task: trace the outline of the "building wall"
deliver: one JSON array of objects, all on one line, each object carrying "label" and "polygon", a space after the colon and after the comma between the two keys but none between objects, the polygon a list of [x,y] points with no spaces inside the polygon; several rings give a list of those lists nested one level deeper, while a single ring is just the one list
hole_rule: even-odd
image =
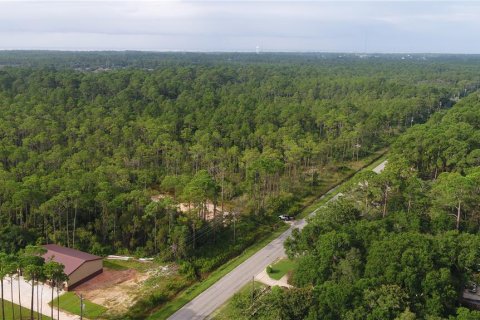
[{"label": "building wall", "polygon": [[103,262],[100,258],[99,260],[90,261],[86,262],[82,265],[69,276],[68,285],[69,288],[85,279],[94,274],[96,274],[100,273],[103,267]]}]

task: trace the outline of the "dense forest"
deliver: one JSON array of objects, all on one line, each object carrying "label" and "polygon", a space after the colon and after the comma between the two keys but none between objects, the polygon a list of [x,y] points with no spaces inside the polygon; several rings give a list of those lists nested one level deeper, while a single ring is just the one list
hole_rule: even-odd
[{"label": "dense forest", "polygon": [[[455,313],[456,295],[477,260],[473,250],[480,219],[473,201],[478,190],[476,170],[479,161],[477,95],[473,93],[480,83],[480,68],[476,57],[433,57],[417,56],[404,60],[395,55],[362,58],[351,55],[222,54],[76,53],[3,52],[0,56],[0,252],[14,253],[30,244],[56,243],[102,255],[114,253],[157,257],[165,261],[188,261],[184,269],[193,276],[210,271],[278,225],[278,214],[297,214],[305,198],[318,196],[318,191],[330,172],[343,170],[347,162],[359,160],[395,142],[387,172],[354,185],[345,199],[320,213],[302,233],[297,233],[287,246],[290,255],[303,261],[294,281],[303,289],[282,294],[300,294],[317,303],[306,305],[301,311],[313,318],[361,318],[374,311],[363,302],[385,291],[392,296],[394,307],[374,319],[390,318],[400,312],[443,316]],[[428,285],[418,279],[432,279]]]},{"label": "dense forest", "polygon": [[[258,299],[259,311],[256,318],[265,319],[480,319],[480,312],[462,307],[462,294],[465,287],[480,280],[480,213],[478,204],[480,200],[479,152],[480,148],[480,95],[476,93],[464,99],[447,112],[439,111],[426,124],[413,126],[393,144],[386,169],[380,174],[366,172],[358,175],[342,190],[343,196],[337,201],[323,207],[302,232],[297,232],[285,243],[289,257],[298,260],[299,267],[292,277],[297,288],[289,290],[276,289]],[[250,305],[250,297],[238,296],[233,300],[239,317],[249,318],[244,305]]]},{"label": "dense forest", "polygon": [[[169,66],[150,71],[133,69],[98,72],[73,71],[69,69],[6,67],[0,71],[0,172],[2,183],[0,191],[1,226],[6,226],[0,243],[9,252],[28,241],[60,243],[101,254],[139,250],[147,254],[166,252],[182,257],[197,245],[195,232],[215,222],[206,218],[206,206],[209,201],[223,210],[228,202],[230,209],[256,216],[272,214],[280,205],[285,211],[297,199],[309,194],[321,178],[318,167],[364,156],[384,145],[405,128],[425,120],[439,109],[450,107],[453,101],[476,87],[479,78],[472,69],[455,65],[432,63],[412,64],[379,60],[373,64],[365,61],[298,64],[286,62],[278,63],[273,63],[203,65]],[[173,202],[189,203],[189,214],[178,215]],[[149,198],[159,192],[171,196],[153,204]],[[207,241],[215,235],[214,231],[200,240]],[[224,228],[223,222],[210,229]]]}]

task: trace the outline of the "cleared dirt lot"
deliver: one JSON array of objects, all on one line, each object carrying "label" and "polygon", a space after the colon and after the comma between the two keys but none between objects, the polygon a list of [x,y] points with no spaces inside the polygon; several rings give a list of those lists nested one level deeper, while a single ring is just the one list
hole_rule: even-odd
[{"label": "cleared dirt lot", "polygon": [[133,303],[138,295],[144,281],[149,278],[148,274],[142,273],[132,269],[126,270],[115,270],[104,268],[103,273],[74,289],[75,293],[82,294],[88,300],[106,307],[110,310],[115,310],[115,313],[120,313],[126,311]]}]

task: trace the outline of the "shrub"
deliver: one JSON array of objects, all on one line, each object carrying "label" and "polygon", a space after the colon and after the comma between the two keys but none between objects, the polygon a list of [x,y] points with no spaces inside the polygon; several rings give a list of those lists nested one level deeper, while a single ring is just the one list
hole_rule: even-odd
[{"label": "shrub", "polygon": [[154,307],[167,301],[169,297],[163,292],[155,292],[150,295],[138,300],[129,310],[127,314],[122,316],[122,319],[144,319],[147,314],[148,310],[150,310]]},{"label": "shrub", "polygon": [[269,267],[268,265],[266,270],[268,274],[269,272],[269,274],[274,272],[274,270],[270,264]]},{"label": "shrub", "polygon": [[195,267],[192,262],[187,261],[183,261],[180,263],[179,270],[180,274],[184,275],[186,278],[190,280],[197,279],[197,273]]}]

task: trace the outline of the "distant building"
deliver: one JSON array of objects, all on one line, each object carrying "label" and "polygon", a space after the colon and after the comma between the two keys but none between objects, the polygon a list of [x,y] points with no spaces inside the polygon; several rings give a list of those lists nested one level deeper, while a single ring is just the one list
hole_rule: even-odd
[{"label": "distant building", "polygon": [[48,251],[43,256],[46,261],[52,260],[64,265],[65,266],[64,271],[69,278],[65,286],[65,290],[70,290],[88,280],[103,272],[103,260],[101,257],[73,249],[51,244],[42,246]]}]

